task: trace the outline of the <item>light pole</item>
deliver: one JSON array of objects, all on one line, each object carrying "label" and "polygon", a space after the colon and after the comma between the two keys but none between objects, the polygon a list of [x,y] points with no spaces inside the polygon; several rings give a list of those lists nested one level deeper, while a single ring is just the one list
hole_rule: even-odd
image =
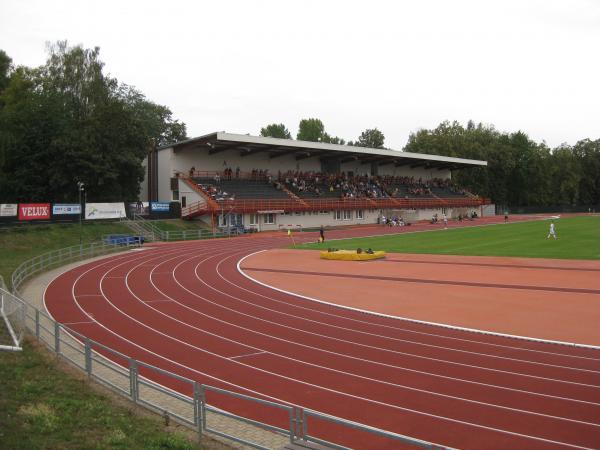
[{"label": "light pole", "polygon": [[82,244],[82,220],[84,212],[84,205],[82,205],[82,193],[84,192],[85,186],[83,182],[79,181],[77,183],[79,196],[80,214],[79,213],[80,237],[79,235],[80,247]]}]

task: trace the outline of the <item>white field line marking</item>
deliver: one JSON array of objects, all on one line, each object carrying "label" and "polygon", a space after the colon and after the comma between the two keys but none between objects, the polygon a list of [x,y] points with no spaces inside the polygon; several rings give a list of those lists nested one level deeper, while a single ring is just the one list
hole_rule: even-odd
[{"label": "white field line marking", "polygon": [[[310,319],[298,317],[294,315],[275,310],[249,302],[219,290],[208,284],[204,283],[208,287],[240,302],[250,304],[255,307],[259,308],[263,308],[269,311],[292,317],[296,320],[302,319],[303,320],[346,330],[390,340],[428,347],[458,352],[493,358],[515,361],[527,364],[533,364],[583,372],[600,373],[599,371],[574,367],[540,362],[495,355],[484,353],[425,343],[406,339],[394,338],[366,332],[339,327]],[[256,283],[280,292],[335,306],[336,304],[329,303],[296,294],[276,288],[256,280],[245,274],[239,267],[240,263],[246,258],[244,257],[237,263],[238,271]],[[268,297],[245,288],[224,278],[219,271],[220,262],[217,266],[217,273],[224,281],[241,289],[264,298],[270,299],[275,302],[284,303],[271,297]],[[371,346],[352,341],[343,341],[352,343],[356,345],[372,348],[377,348],[383,351],[393,351],[383,348]],[[308,333],[307,331],[290,327],[301,332]],[[345,309],[356,309],[348,307],[341,307]],[[327,313],[330,315],[337,316]]]},{"label": "white field line marking", "polygon": [[[430,229],[426,229],[411,231],[400,231],[396,233],[391,232],[389,233],[374,234],[370,235],[349,237],[328,239],[327,241],[338,241],[368,238],[405,234],[413,234],[427,232],[443,232],[448,230],[445,228],[432,228]],[[527,219],[510,222],[507,224],[503,222],[498,222],[475,225],[468,224],[449,228],[451,229],[479,228],[500,225],[505,225],[522,223],[548,220],[551,218],[549,217],[538,216],[540,217],[534,217]],[[307,242],[312,244],[312,241]],[[404,226],[399,228],[405,228]]]},{"label": "white field line marking", "polygon": [[[511,348],[518,351],[520,350],[568,357],[594,360],[596,359],[571,355],[567,355],[560,353],[547,352],[536,350],[515,348],[508,346],[477,341],[428,333],[387,326],[388,325],[380,325],[383,327],[390,328],[396,331],[400,330],[401,331],[424,335],[431,336],[461,341],[479,343],[485,345],[494,346],[504,348]],[[342,319],[353,321],[370,325],[374,325],[371,323],[355,319],[345,318],[343,316],[333,315],[325,312],[321,312],[304,307],[286,304],[288,306],[293,306],[310,311],[313,313],[320,313]],[[316,322],[329,326],[358,333],[371,334],[366,332],[337,326],[329,325],[329,324],[308,319],[302,319],[304,320]],[[276,300],[258,293],[248,290],[240,286],[238,287],[254,294],[271,300],[272,301],[282,303]],[[372,334],[385,339],[396,339],[386,336]],[[169,274],[171,272],[164,272]],[[284,242],[288,242],[285,239]]]},{"label": "white field line marking", "polygon": [[[352,398],[366,402],[389,407],[396,409],[413,412],[440,419],[475,427],[530,439],[559,444],[574,448],[586,448],[577,445],[561,442],[535,436],[531,436],[487,426],[464,421],[411,409],[351,394],[317,385],[283,375],[275,373],[234,360],[230,360],[225,357],[207,350],[196,347],[172,337],[143,323],[119,309],[110,301],[108,297],[105,297],[107,303],[111,305],[118,312],[132,321],[156,333],[164,336],[168,339],[174,340],[186,346],[196,349],[201,352],[238,365],[279,378],[336,394]],[[175,364],[186,367],[161,355],[155,354],[161,358],[170,361]],[[107,329],[107,330],[125,340],[127,340],[111,330]],[[99,286],[102,291],[102,277],[99,282]]]},{"label": "white field line marking", "polygon": [[[546,380],[579,385],[595,388],[600,387],[595,385],[591,385],[557,379],[541,377],[517,372],[508,371],[480,366],[466,364],[443,359],[433,358],[407,352],[402,352],[380,347],[364,344],[354,341],[350,341],[300,329],[274,322],[229,308],[215,302],[213,302],[202,296],[198,295],[186,288],[175,278],[175,281],[185,290],[191,294],[207,302],[219,307],[254,319],[283,327],[314,336],[318,336],[354,345],[386,352],[431,360],[446,363],[460,365],[484,370],[488,370],[541,379]],[[205,282],[196,274],[197,279],[206,286],[222,295],[229,297],[240,302],[254,306],[258,305],[241,299],[223,291],[219,290]],[[471,352],[444,347],[430,345],[412,341],[407,341],[394,338],[395,340],[446,349],[453,351],[462,351],[469,353]],[[572,368],[567,366],[549,366],[557,368],[587,371],[587,369]],[[296,318],[296,316],[274,310],[265,307],[261,307],[269,311],[286,315]],[[219,267],[222,261],[217,266],[217,272],[221,278],[230,284],[238,287],[239,286],[225,279],[219,272]],[[544,363],[538,363],[517,359],[517,361],[526,363],[548,365]],[[494,355],[476,353],[477,355],[495,357]],[[192,308],[182,305],[184,307],[196,312],[198,312]],[[244,288],[240,288],[249,292],[253,292]],[[316,322],[322,325],[328,325],[324,323]],[[262,295],[262,297],[269,298]],[[379,337],[379,335],[372,335]],[[303,345],[299,343],[294,344]],[[188,258],[193,259],[194,257]]]},{"label": "white field line marking", "polygon": [[[491,343],[483,341],[461,338],[425,332],[403,328],[399,328],[384,324],[374,324],[370,322],[330,313],[309,308],[304,306],[287,303],[245,288],[238,285],[238,288],[267,299],[275,303],[285,304],[287,306],[308,311],[313,313],[373,326],[376,325],[380,327],[402,332],[435,337],[438,338],[478,344],[494,347],[512,349],[510,350],[553,355],[562,357],[596,361],[600,361],[600,358],[595,358],[531,349]],[[428,322],[424,322],[413,319],[387,315],[368,311],[360,310],[335,304],[334,306],[339,306],[345,309],[356,311],[368,315],[394,319],[399,322],[406,321],[404,322],[423,324],[431,326],[452,329],[457,329],[450,325]],[[265,287],[289,294],[293,296],[318,302],[331,306],[332,304],[323,301],[302,296],[294,293],[290,293],[260,282],[247,275],[240,266],[243,260],[255,254],[267,251],[263,249],[247,255],[238,262],[238,271],[248,279]],[[341,329],[369,335],[373,335],[392,340],[396,340],[397,338],[381,335],[377,335],[363,331],[349,328],[331,325],[327,323],[300,317],[294,315],[296,319],[315,322]],[[492,332],[477,330],[463,329],[458,331],[464,331],[487,335],[496,335]],[[508,338],[518,338],[511,335],[501,335],[501,337]],[[256,305],[258,307],[268,309],[268,308]],[[544,345],[549,342],[543,341]],[[534,338],[527,340],[536,340]]]},{"label": "white field line marking", "polygon": [[229,357],[228,359],[235,359],[242,358],[259,355],[265,354],[269,354],[269,352],[265,351],[258,351],[252,353]]},{"label": "white field line marking", "polygon": [[[425,390],[419,389],[366,377],[316,364],[311,363],[271,352],[267,350],[257,347],[253,347],[261,354],[265,353],[318,368],[364,379],[372,383],[380,383],[395,387],[403,388],[433,395],[437,395],[461,401],[465,401],[486,406],[496,407],[516,412],[536,415],[549,418],[583,424],[596,427],[600,426],[600,424],[586,422],[540,413],[514,408],[472,400]],[[177,319],[160,311],[156,310],[157,313],[170,318],[174,321],[180,323],[200,332],[208,334],[235,344],[239,344],[240,342],[204,330]],[[175,272],[177,267],[197,257],[193,256],[180,262],[172,271]],[[253,332],[241,326],[234,325],[232,326]],[[133,291],[128,287],[132,295],[139,299]],[[264,333],[256,332],[257,334],[273,337]],[[202,313],[198,314],[211,318],[213,317]],[[151,281],[156,290],[160,289]],[[275,338],[290,343],[294,343],[279,338]],[[164,264],[169,261],[162,261],[159,265]],[[229,323],[219,319],[215,319],[221,322]],[[197,270],[200,263],[195,266]],[[175,303],[181,304],[174,299]],[[210,257],[203,260],[204,261],[210,259]],[[135,268],[130,269],[133,272]],[[310,347],[314,350],[318,349]],[[187,289],[182,286],[183,289]]]},{"label": "white field line marking", "polygon": [[79,321],[75,322],[62,322],[63,325],[70,325],[87,324],[94,324],[97,322],[93,321]]},{"label": "white field line marking", "polygon": [[[406,321],[420,324],[436,326],[456,330],[515,339],[519,339],[550,344],[558,344],[573,347],[578,347],[597,350],[600,350],[600,346],[591,345],[568,342],[543,339],[525,336],[514,335],[458,326],[434,322],[425,321],[403,317],[395,316],[347,306],[333,303],[281,289],[260,281],[252,277],[243,271],[240,266],[246,258],[258,253],[266,251],[267,250],[260,250],[256,252],[248,255],[239,260],[237,266],[239,272],[248,279],[262,286],[293,296],[327,305],[358,312],[365,314]],[[587,370],[585,369],[573,369],[576,370]]]},{"label": "white field line marking", "polygon": [[[597,405],[597,403],[551,395],[537,392],[526,391],[503,386],[477,382],[458,378],[445,376],[437,374],[384,363],[377,361],[365,359],[310,346],[299,342],[293,342],[273,335],[269,335],[228,322],[206,314],[179,302],[175,301],[180,306],[195,313],[230,325],[257,334],[266,336],[270,338],[297,345],[314,350],[373,364],[418,373],[485,386],[546,397],[588,404]],[[454,364],[484,370],[498,371],[511,374],[529,377],[538,378],[549,381],[565,382],[565,381],[533,376],[516,372],[501,371],[497,369],[493,369],[422,356],[404,352],[399,352],[387,349],[345,340],[300,329],[284,325],[241,312],[212,301],[203,296],[197,294],[183,286],[175,277],[174,281],[183,289],[192,295],[208,303],[231,312],[273,325],[277,325],[289,329],[314,336],[319,336],[328,339],[388,352],[445,363]],[[230,295],[209,285],[199,278],[199,281],[204,284],[209,288],[223,295],[230,296]],[[598,386],[571,382],[566,382],[595,388]],[[165,295],[167,295],[157,287],[152,279],[150,281],[154,287]]]},{"label": "white field line marking", "polygon": [[[309,333],[312,335],[322,336],[328,339],[340,341],[377,349],[383,351],[387,351],[429,360],[437,361],[484,370],[488,370],[541,379],[549,381],[554,381],[564,383],[575,384],[595,388],[598,386],[555,379],[547,378],[515,372],[504,371],[497,369],[491,369],[483,367],[471,365],[416,355],[404,352],[396,352],[389,350],[357,343],[353,341],[346,341],[328,336],[320,335],[316,333]],[[235,313],[243,315],[262,321],[273,324],[274,322],[267,321],[263,319],[225,307],[193,292],[186,288],[175,278],[175,282],[181,286],[181,288],[198,298],[223,309],[229,310]],[[354,357],[349,355],[331,352],[327,351],[329,353],[374,364],[384,365],[388,367],[397,368],[410,371],[415,370],[386,364]],[[595,406],[595,403],[576,399],[571,399],[563,397],[540,393],[517,390],[514,390],[518,392],[526,392],[535,395],[539,395],[571,401],[591,404]],[[265,335],[272,338],[297,345],[320,351],[326,351],[320,348],[311,347],[307,345],[282,339],[271,335]],[[193,312],[217,320],[221,320],[199,312],[188,306],[176,301],[177,304]],[[231,296],[223,291],[217,290],[202,281],[204,280],[198,279],[206,286],[226,296]],[[513,390],[514,389],[501,386],[489,385],[497,388]],[[163,295],[167,295],[157,287],[151,279],[150,281],[156,289],[160,291]],[[265,334],[253,330],[247,329],[248,331],[259,334]],[[240,326],[228,322],[222,321],[236,327]],[[296,330],[296,328],[284,326],[287,328]],[[437,376],[437,374],[429,373],[430,375]],[[305,333],[305,330],[297,330],[299,331]],[[472,382],[467,380],[462,380],[466,382]],[[426,371],[421,373],[429,374]],[[487,385],[481,382],[481,385]],[[191,257],[187,260],[195,258]]]},{"label": "white field line marking", "polygon": [[[191,368],[149,350],[140,345],[121,336],[102,324],[97,322],[99,326],[105,329],[112,334],[140,349],[159,358],[172,363],[178,366],[209,378],[243,390],[249,392],[269,398],[275,401],[289,405],[289,403],[271,396],[265,395],[253,390],[239,386],[229,382]],[[426,413],[419,411],[392,405],[390,407],[407,412],[411,412],[428,417],[439,418],[439,419],[474,427],[498,432],[510,435],[522,437],[540,441],[565,445],[574,448],[585,448],[578,446],[549,440],[507,431],[470,423],[454,419],[447,418]],[[73,295],[74,301],[84,314],[88,315],[81,307]],[[75,281],[73,285],[72,294],[77,281],[81,278],[82,274]],[[341,395],[355,397],[344,393],[340,393]],[[387,405],[382,402],[374,402],[378,404]],[[335,393],[335,390],[328,390]],[[237,362],[243,366],[245,364]]]}]

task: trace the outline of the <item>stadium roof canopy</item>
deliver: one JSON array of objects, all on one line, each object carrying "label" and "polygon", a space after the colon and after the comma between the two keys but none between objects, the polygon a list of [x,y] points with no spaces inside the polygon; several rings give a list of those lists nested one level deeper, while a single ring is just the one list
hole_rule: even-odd
[{"label": "stadium roof canopy", "polygon": [[403,152],[394,150],[369,148],[316,142],[294,140],[216,132],[159,148],[158,150],[172,148],[175,152],[187,149],[209,150],[207,154],[211,155],[231,150],[239,151],[241,157],[247,156],[261,152],[268,153],[270,159],[288,155],[295,155],[296,160],[317,157],[324,159],[338,160],[342,162],[359,161],[364,164],[375,163],[379,165],[393,164],[397,166],[405,166],[444,169],[452,169],[487,166],[487,161],[475,160],[416,153]]}]

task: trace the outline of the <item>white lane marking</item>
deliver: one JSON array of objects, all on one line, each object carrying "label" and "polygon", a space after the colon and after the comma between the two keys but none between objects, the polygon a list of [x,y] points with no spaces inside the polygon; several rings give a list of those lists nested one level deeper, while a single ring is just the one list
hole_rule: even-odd
[{"label": "white lane marking", "polygon": [[[493,358],[504,359],[528,364],[532,364],[585,372],[600,373],[600,371],[560,365],[539,362],[488,354],[486,353],[476,352],[414,341],[406,339],[394,338],[367,332],[357,331],[356,332],[376,337],[428,347],[435,348]],[[297,320],[302,319],[307,321],[342,329],[352,331],[351,329],[323,323],[312,319],[302,318],[292,314],[286,313],[249,302],[222,291],[218,290],[204,282],[204,284],[222,294],[232,298],[240,302],[249,304],[255,307],[265,309],[269,311],[289,316]],[[253,279],[245,274],[239,267],[239,265],[243,259],[238,262],[238,271],[255,282],[265,287],[291,295],[312,300],[332,306],[337,306],[337,305],[285,291]],[[219,270],[220,262],[217,268],[217,272],[222,279],[230,284],[248,292],[267,299],[271,299],[275,302],[289,304],[250,290],[229,281],[221,275]],[[361,346],[378,349],[384,351],[395,352],[385,348],[371,346],[353,341],[348,341],[339,339],[339,340]],[[307,331],[290,327],[288,327],[303,332]],[[344,309],[355,309],[348,307],[341,307]],[[513,373],[522,374],[519,372],[508,372]],[[600,387],[595,385],[589,385],[595,387]],[[330,339],[338,339],[332,337]],[[397,352],[403,354],[407,353]],[[277,324],[281,326],[285,325]],[[333,314],[328,314],[334,316]]]},{"label": "white lane marking", "polygon": [[[501,430],[499,431],[514,435],[520,435],[517,433],[508,432]],[[131,343],[134,345],[138,347],[143,349],[144,348],[135,343]],[[538,438],[536,439],[548,442],[550,442],[549,441],[542,438]],[[159,355],[156,356],[158,356],[162,359],[168,360],[168,359]],[[118,336],[118,334],[115,333],[111,330],[109,330],[111,333]],[[119,336],[122,340],[129,341],[121,336]],[[565,444],[574,447],[577,447],[569,444]],[[173,361],[171,362],[173,362],[181,366],[183,366]],[[100,325],[107,329],[109,329],[103,326],[105,325]],[[210,378],[215,379],[215,376]],[[149,351],[148,351],[148,353],[154,353]],[[471,424],[471,425],[476,426],[478,425]],[[233,384],[229,383],[227,384],[231,385]],[[537,438],[531,437],[529,437],[535,439]],[[486,428],[488,427],[484,427],[482,428]],[[247,389],[244,390],[248,391]],[[195,369],[190,369],[193,370]]]},{"label": "white lane marking", "polygon": [[74,322],[62,322],[63,325],[71,325],[88,324],[94,324],[97,322],[93,321],[78,321]]},{"label": "white lane marking", "polygon": [[[311,332],[307,334],[321,336],[327,339],[334,340],[384,351],[430,360],[451,364],[459,365],[484,370],[488,370],[534,378],[565,383],[580,385],[593,388],[597,388],[598,386],[550,378],[547,378],[515,372],[506,371],[461,363],[417,355],[405,352],[400,352],[382,348],[367,345],[319,334],[314,332]],[[189,293],[207,302],[223,309],[261,321],[306,333],[306,331],[283,325],[273,322],[232,309],[212,301],[191,291],[184,286],[174,277],[176,283]],[[358,358],[345,354],[337,353],[318,348],[313,347],[297,342],[292,342],[275,336],[265,335],[275,339],[309,348],[315,350],[323,351],[340,356],[358,360],[374,364],[378,364],[386,366],[411,371],[415,370],[397,366],[389,365],[375,361]],[[526,392],[532,394],[595,405],[597,403],[546,394],[533,392],[514,390],[518,392]],[[219,320],[213,316],[209,316],[179,302],[175,301],[176,303],[189,310],[212,319]],[[199,280],[209,288],[219,293],[233,298],[238,299],[225,292],[219,290],[209,285],[199,278]],[[183,263],[197,257],[193,256],[178,264],[174,271]],[[152,280],[150,280],[151,284],[162,294],[167,295],[156,286]],[[503,386],[489,385],[504,389],[513,390],[513,388],[508,388]],[[265,334],[253,330],[247,329],[248,331],[260,334]],[[221,321],[236,327],[240,326],[224,321]],[[437,374],[422,372],[430,375],[437,376]],[[207,257],[203,261],[210,259],[212,257]],[[466,382],[472,382],[469,380],[462,380]],[[488,384],[481,383],[483,386]],[[164,261],[162,264],[168,261]]]},{"label": "white lane marking", "polygon": [[[281,289],[260,281],[247,274],[241,267],[242,262],[247,258],[255,254],[267,251],[265,250],[259,250],[240,259],[237,264],[239,273],[251,281],[270,289],[284,293],[288,295],[301,298],[334,307],[350,310],[364,314],[405,321],[432,326],[437,326],[454,330],[476,333],[514,339],[518,339],[549,344],[557,344],[572,347],[578,347],[596,350],[600,350],[600,346],[597,346],[560,341],[548,340],[524,336],[506,334],[470,328],[455,326],[454,325],[425,321],[403,317],[395,316],[333,303]],[[586,369],[574,368],[566,366],[555,366],[558,367],[565,367],[574,370],[590,371],[600,373],[600,372]],[[545,363],[535,362],[537,364],[547,365]],[[520,360],[526,362],[534,363],[530,361]],[[459,352],[464,350],[455,350]],[[509,360],[514,358],[505,358]],[[429,344],[420,344],[423,345],[431,345]],[[599,360],[594,358],[593,360]]]},{"label": "white lane marking", "polygon": [[[375,383],[379,382],[396,387],[404,388],[434,395],[438,395],[464,401],[482,404],[488,406],[497,407],[519,412],[527,413],[560,420],[565,420],[592,426],[600,426],[599,424],[555,416],[493,404],[448,395],[387,382],[342,371],[279,354],[268,351],[259,347],[254,348],[268,354],[326,370],[331,370],[335,372],[350,376],[355,376],[366,379],[370,382]],[[173,299],[174,302],[195,313],[244,330],[292,344],[295,343],[290,341],[245,328],[197,311]],[[196,330],[222,339],[238,345],[238,341],[221,336],[196,327],[186,322],[180,320],[169,314],[156,310],[156,312],[170,318],[175,321]],[[198,257],[193,256],[183,260],[174,267],[173,272],[174,274],[178,267]],[[206,301],[212,303],[203,297],[196,295],[180,284],[175,277],[175,280],[182,288],[193,295]],[[199,265],[213,257],[207,257],[197,264],[195,271],[197,275]],[[158,265],[161,266],[179,257],[175,256],[169,260],[164,260]],[[302,344],[297,344],[318,351],[319,349]],[[160,290],[150,278],[150,282],[156,290]],[[348,356],[332,352],[326,352],[331,354],[335,354],[344,357]],[[356,360],[367,361],[359,358],[349,357]],[[138,298],[134,292],[130,290],[131,294]]]},{"label": "white lane marking", "polygon": [[227,359],[235,359],[242,358],[259,355],[265,354],[269,354],[269,352],[265,351],[259,351],[251,353],[239,355],[237,356],[232,356]]},{"label": "white lane marking", "polygon": [[[350,394],[299,380],[252,366],[239,361],[231,360],[219,355],[197,347],[198,351],[202,352],[244,367],[276,377],[343,396],[366,402],[375,404],[407,412],[411,412],[429,417],[435,418],[465,425],[529,439],[563,445],[573,448],[586,448],[576,445],[524,434],[473,423],[412,409],[399,406]],[[157,330],[155,330],[131,316],[128,315],[118,308],[105,296],[106,301],[119,313],[142,326],[166,337],[181,342],[188,347],[195,347],[191,345],[173,338]],[[151,351],[143,347],[136,343],[132,342],[99,323],[103,328],[122,339],[128,342],[174,364],[192,371],[197,372],[196,370]],[[102,291],[102,278],[99,282],[100,288]],[[256,392],[258,394],[269,398],[270,396]],[[229,385],[233,385],[223,380],[221,380]],[[270,397],[278,401],[282,400]],[[210,378],[215,379],[215,377],[209,376]],[[244,390],[249,391],[249,389],[243,388]]]}]

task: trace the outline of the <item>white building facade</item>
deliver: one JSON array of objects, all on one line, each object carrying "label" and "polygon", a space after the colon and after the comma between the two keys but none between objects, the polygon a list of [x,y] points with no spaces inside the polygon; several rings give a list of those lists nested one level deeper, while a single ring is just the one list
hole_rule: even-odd
[{"label": "white building facade", "polygon": [[199,212],[194,218],[221,227],[227,227],[234,224],[254,228],[261,231],[285,228],[310,228],[324,226],[376,223],[382,214],[393,213],[409,217],[412,221],[429,219],[435,214],[445,213],[450,217],[467,214],[479,209],[475,201],[453,202],[451,206],[441,201],[431,207],[422,204],[419,208],[380,202],[371,202],[358,209],[335,208],[335,202],[328,202],[332,209],[314,210],[316,206],[296,208],[292,205],[280,208],[250,208],[238,201],[217,205],[191,182],[188,176],[211,178],[227,169],[244,174],[261,171],[274,179],[288,172],[309,172],[329,174],[344,173],[350,176],[377,176],[412,177],[416,180],[449,179],[453,170],[485,167],[488,163],[481,161],[422,154],[416,154],[384,149],[376,149],[282,139],[260,137],[217,132],[154,150],[149,153],[143,164],[146,169],[146,179],[142,182],[140,200],[145,201],[180,201],[184,216],[190,207]]}]

